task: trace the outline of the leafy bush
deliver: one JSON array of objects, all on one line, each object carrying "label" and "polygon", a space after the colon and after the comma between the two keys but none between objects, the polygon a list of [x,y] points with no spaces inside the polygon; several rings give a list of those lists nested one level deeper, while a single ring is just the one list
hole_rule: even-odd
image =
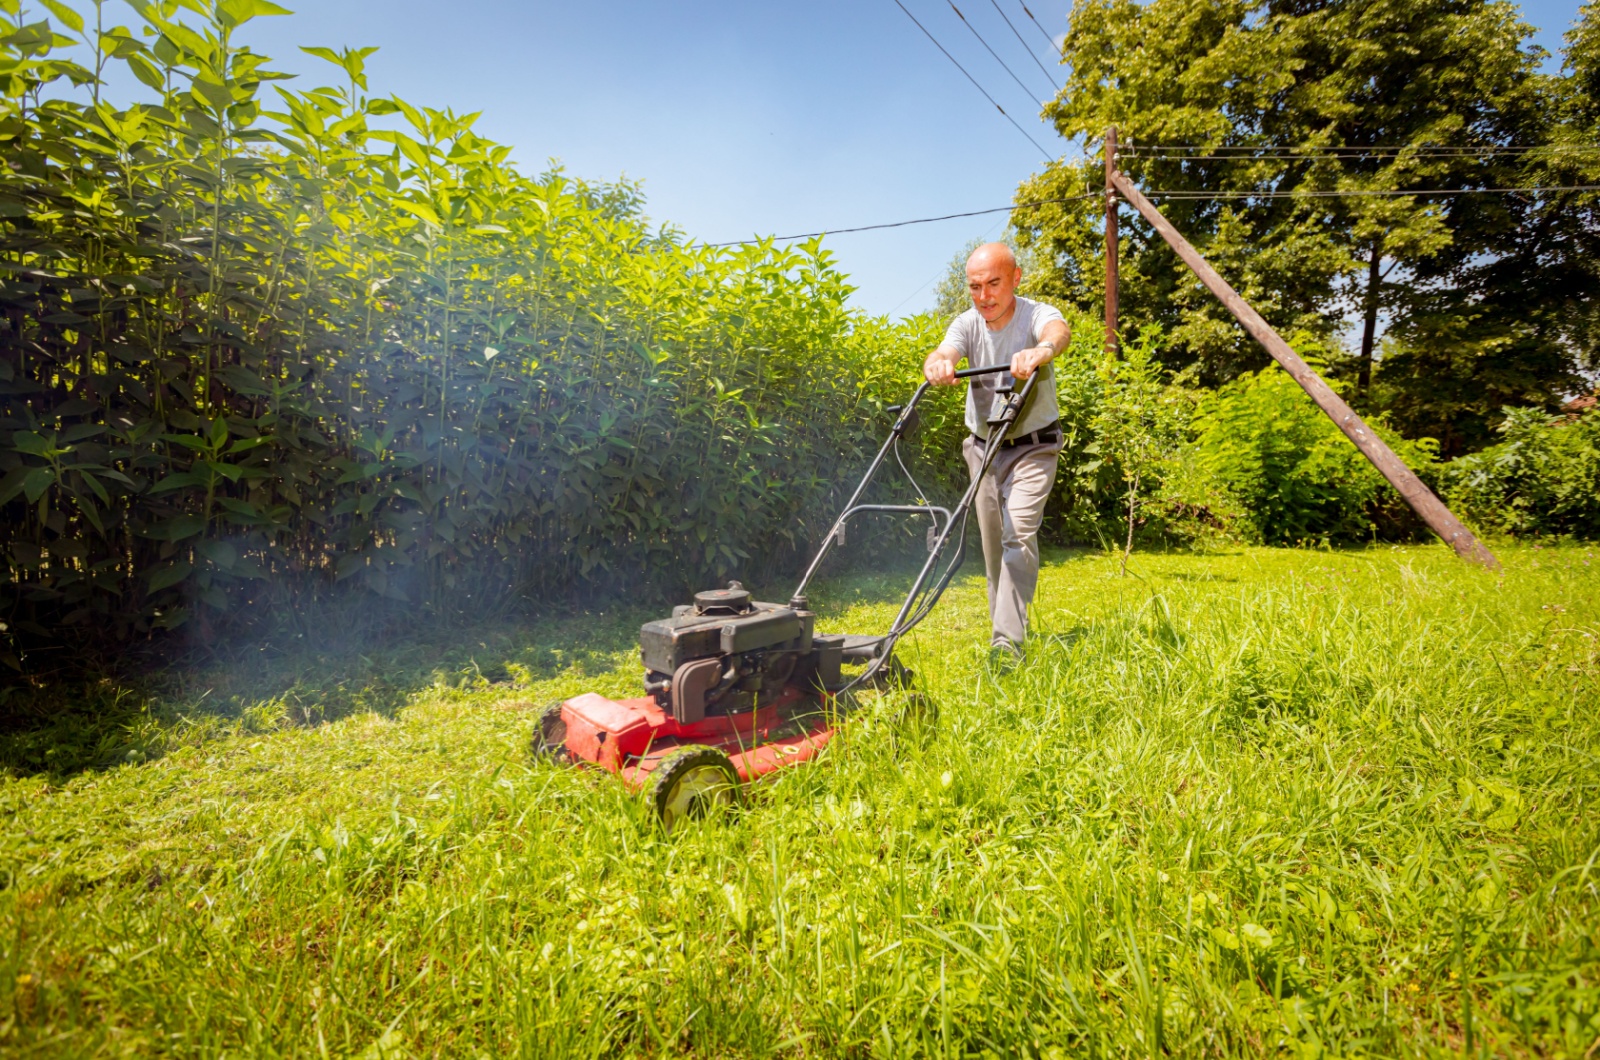
[{"label": "leafy bush", "polygon": [[1047,536],[1059,542],[1127,546],[1130,486],[1135,489],[1134,537],[1189,543],[1228,532],[1238,516],[1238,500],[1214,478],[1197,470],[1186,446],[1197,406],[1206,392],[1192,387],[1187,374],[1162,372],[1156,359],[1165,337],[1154,327],[1143,330],[1137,339],[1123,342],[1119,356],[1106,356],[1099,320],[1075,316],[1072,345],[1057,361],[1058,395],[1066,441],[1047,523]]},{"label": "leafy bush", "polygon": [[637,187],[521,175],[468,118],[368,95],[362,51],[311,50],[337,67],[336,86],[265,94],[279,76],[237,39],[257,4],[186,2],[197,24],[178,22],[173,5],[137,5],[144,31],[73,26],[108,64],[121,63],[155,94],[154,101],[114,107],[101,73],[60,58],[52,26],[0,17],[0,54],[7,68],[0,124],[0,600],[0,661],[19,668],[30,650],[118,646],[181,627],[206,640],[333,601],[358,625],[480,614],[521,593],[539,597],[621,586],[667,589],[789,563],[829,519],[843,470],[859,465],[874,443],[864,425],[901,386],[871,372],[900,333],[847,312],[848,285],[818,244],[711,251],[646,222]]},{"label": "leafy bush", "polygon": [[1600,537],[1600,408],[1591,407],[1575,417],[1550,416],[1537,409],[1503,409],[1504,418],[1497,430],[1503,440],[1495,445],[1441,466],[1442,491],[1458,515],[1489,531],[1523,536],[1566,535],[1583,538]]},{"label": "leafy bush", "polygon": [[[1204,397],[1194,424],[1192,483],[1210,482],[1210,488],[1230,494],[1238,506],[1235,527],[1246,538],[1272,544],[1359,539],[1373,534],[1388,513],[1384,510],[1394,494],[1380,474],[1285,372],[1274,367],[1243,375]],[[1430,439],[1407,441],[1373,423],[1373,427],[1407,464],[1421,475],[1433,466],[1436,447]]]}]

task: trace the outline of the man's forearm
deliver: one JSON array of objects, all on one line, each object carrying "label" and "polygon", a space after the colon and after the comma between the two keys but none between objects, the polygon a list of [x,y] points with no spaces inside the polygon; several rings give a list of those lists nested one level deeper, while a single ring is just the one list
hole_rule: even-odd
[{"label": "man's forearm", "polygon": [[1062,321],[1052,320],[1047,323],[1040,333],[1039,349],[1048,349],[1050,360],[1060,353],[1070,342],[1070,328]]},{"label": "man's forearm", "polygon": [[1061,321],[1051,321],[1042,329],[1036,345],[1026,350],[1020,351],[1012,358],[1011,372],[1017,379],[1026,379],[1042,366],[1049,364],[1060,351],[1065,348],[1070,338],[1070,332]]}]

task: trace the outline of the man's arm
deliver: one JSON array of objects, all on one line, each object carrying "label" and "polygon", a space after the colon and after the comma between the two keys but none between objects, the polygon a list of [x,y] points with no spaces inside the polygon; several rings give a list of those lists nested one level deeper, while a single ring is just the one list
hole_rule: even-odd
[{"label": "man's arm", "polygon": [[1014,355],[1011,365],[1011,374],[1018,379],[1027,379],[1040,367],[1050,362],[1070,341],[1070,329],[1063,320],[1049,320],[1042,329],[1039,344],[1032,348],[1023,350]]},{"label": "man's arm", "polygon": [[929,382],[938,385],[951,385],[957,381],[955,375],[956,366],[965,355],[962,351],[945,342],[927,356],[924,366],[924,375]]}]

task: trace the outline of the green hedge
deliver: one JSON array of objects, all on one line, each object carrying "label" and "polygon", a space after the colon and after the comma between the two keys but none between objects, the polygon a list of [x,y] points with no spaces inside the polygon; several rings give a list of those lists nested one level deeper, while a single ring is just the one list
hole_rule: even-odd
[{"label": "green hedge", "polygon": [[235,42],[249,4],[234,0],[190,26],[144,8],[150,36],[118,28],[102,35],[102,52],[151,87],[151,101],[113,107],[102,94],[106,78],[59,58],[63,40],[47,24],[0,20],[0,54],[9,70],[0,135],[0,545],[0,659],[14,668],[50,667],[65,649],[113,650],[179,627],[204,641],[342,601],[346,620],[369,625],[483,613],[519,595],[545,598],[598,590],[672,591],[735,574],[772,576],[806,549],[831,517],[843,476],[865,460],[888,404],[911,386],[926,322],[899,329],[846,311],[849,286],[817,243],[708,251],[646,221],[637,187],[522,175],[462,117],[367,94],[361,52],[328,53],[337,86],[283,92],[261,58]]}]

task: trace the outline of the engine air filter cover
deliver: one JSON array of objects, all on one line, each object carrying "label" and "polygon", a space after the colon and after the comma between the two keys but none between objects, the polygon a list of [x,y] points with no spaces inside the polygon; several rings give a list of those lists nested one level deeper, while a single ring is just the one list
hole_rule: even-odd
[{"label": "engine air filter cover", "polygon": [[741,587],[731,586],[726,589],[709,590],[696,593],[694,598],[696,611],[701,614],[741,614],[751,610],[750,593]]}]

